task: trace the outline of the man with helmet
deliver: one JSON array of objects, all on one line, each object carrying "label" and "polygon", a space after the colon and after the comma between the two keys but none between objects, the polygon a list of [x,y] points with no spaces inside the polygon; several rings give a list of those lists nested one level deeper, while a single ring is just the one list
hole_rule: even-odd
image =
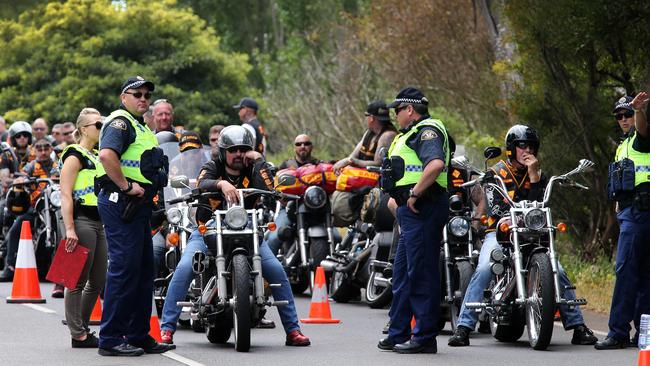
[{"label": "man with helmet", "polygon": [[[503,179],[509,194],[514,201],[527,200],[542,201],[547,180],[541,175],[537,158],[540,142],[538,134],[533,128],[518,124],[508,130],[505,141],[507,160],[501,160],[490,168],[493,172],[500,175]],[[483,194],[487,201],[488,213],[488,229],[480,252],[478,264],[467,288],[461,309],[456,330],[448,342],[450,347],[469,346],[469,333],[474,330],[479,315],[473,310],[466,308],[465,304],[469,302],[480,302],[483,297],[483,291],[488,285],[492,277],[490,266],[490,255],[493,250],[499,247],[496,237],[496,225],[501,218],[509,215],[509,207],[492,188],[488,187]],[[569,308],[566,304],[559,307],[564,329],[574,331],[571,343],[577,345],[592,345],[596,343],[597,339],[586,325],[579,307]],[[572,286],[561,264],[558,261],[558,271],[560,278],[560,288],[564,289],[563,297],[570,300],[576,299]]]},{"label": "man with helmet", "polygon": [[2,145],[2,152],[0,156],[0,170],[8,170],[8,173],[12,175],[21,171],[25,164],[34,159],[34,156],[31,151],[30,146],[32,142],[32,129],[28,122],[18,121],[13,123],[9,129],[10,145],[3,142]]},{"label": "man with helmet", "polygon": [[99,213],[104,226],[110,261],[106,280],[102,321],[100,328],[98,353],[103,356],[139,356],[145,353],[162,353],[176,347],[156,342],[149,334],[153,287],[153,253],[150,222],[152,214],[153,198],[161,187],[167,184],[167,160],[157,142],[155,135],[144,122],[142,116],[148,109],[154,84],[138,76],[127,78],[120,88],[120,108],[110,114],[102,128],[99,141],[99,157],[106,174],[96,178],[96,186],[100,187],[97,200]]},{"label": "man with helmet", "polygon": [[[610,177],[608,189],[611,198],[617,202],[617,216],[620,226],[615,266],[616,279],[612,298],[607,337],[594,346],[598,350],[621,349],[638,343],[641,314],[650,314],[650,303],[646,300],[650,294],[650,267],[647,263],[650,259],[650,178],[650,142],[646,111],[650,98],[648,93],[641,91],[635,97],[625,96],[618,100],[613,111],[622,130],[626,133],[625,138],[617,149],[615,160],[610,166]],[[632,342],[629,341],[632,320],[637,330]]]},{"label": "man with helmet", "polygon": [[[203,191],[221,192],[227,201],[236,203],[239,199],[237,192],[238,188],[254,188],[268,190],[272,190],[272,181],[268,165],[261,154],[253,149],[254,139],[251,133],[243,126],[228,126],[221,131],[218,142],[218,156],[204,165],[199,174],[196,185]],[[192,267],[192,257],[196,251],[206,252],[207,248],[200,233],[196,229],[190,236],[187,246],[170,282],[162,315],[161,336],[163,342],[172,343],[175,329],[181,310],[175,303],[184,300],[193,276]],[[287,300],[289,305],[277,307],[287,336],[285,346],[308,346],[310,342],[309,338],[303,335],[300,329],[290,284],[282,266],[266,244],[262,243],[259,248],[262,259],[262,276],[270,283],[280,283],[281,287],[272,287],[273,298],[277,301]],[[197,222],[206,223],[210,218],[211,210],[199,207],[196,216]],[[223,203],[216,200],[208,200],[208,204],[215,209]]]}]

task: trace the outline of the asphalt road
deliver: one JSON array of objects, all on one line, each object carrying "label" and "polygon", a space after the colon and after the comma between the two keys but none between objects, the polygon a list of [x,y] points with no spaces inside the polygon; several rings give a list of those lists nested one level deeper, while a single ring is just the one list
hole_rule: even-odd
[{"label": "asphalt road", "polygon": [[[211,345],[204,335],[188,329],[179,329],[175,335],[176,351],[165,355],[148,355],[132,358],[104,357],[98,355],[96,350],[71,349],[68,330],[61,322],[64,312],[64,300],[50,298],[51,283],[41,284],[42,293],[47,299],[47,303],[36,306],[17,304],[7,304],[5,299],[11,293],[11,283],[0,283],[0,366],[27,365],[154,365],[158,366],[177,365],[298,365],[307,363],[311,366],[322,365],[391,365],[406,362],[410,365],[544,365],[575,365],[580,366],[609,365],[636,365],[638,350],[634,348],[612,351],[597,351],[591,346],[574,346],[570,344],[571,332],[565,332],[557,322],[552,342],[547,351],[535,351],[530,348],[525,338],[514,344],[498,343],[490,335],[478,334],[471,337],[471,347],[451,348],[446,345],[450,332],[448,327],[438,338],[438,355],[403,355],[377,350],[376,344],[381,335],[380,331],[387,319],[387,310],[372,310],[362,303],[341,304],[330,303],[334,317],[341,319],[343,323],[336,325],[302,325],[303,332],[311,338],[312,346],[304,348],[284,347],[284,332],[280,327],[270,330],[254,328],[250,353],[237,353],[232,343],[223,346]],[[607,329],[605,315],[587,313],[585,318],[601,339]],[[309,309],[309,299],[306,295],[296,298],[299,317],[306,317]],[[280,325],[277,311],[270,309],[270,318]]]}]

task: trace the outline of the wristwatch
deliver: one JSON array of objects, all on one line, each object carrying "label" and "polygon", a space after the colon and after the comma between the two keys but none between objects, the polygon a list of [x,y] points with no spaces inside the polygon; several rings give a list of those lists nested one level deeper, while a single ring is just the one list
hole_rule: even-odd
[{"label": "wristwatch", "polygon": [[128,181],[128,185],[126,189],[121,190],[122,193],[126,193],[130,192],[133,188],[132,182],[130,181]]},{"label": "wristwatch", "polygon": [[418,198],[421,196],[417,194],[416,194],[413,189],[412,187],[409,191],[409,197],[412,198]]}]

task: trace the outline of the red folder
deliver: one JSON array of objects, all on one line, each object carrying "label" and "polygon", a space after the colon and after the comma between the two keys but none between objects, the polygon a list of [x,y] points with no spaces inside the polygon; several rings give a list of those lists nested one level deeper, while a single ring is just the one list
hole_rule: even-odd
[{"label": "red folder", "polygon": [[65,249],[65,239],[62,239],[48,271],[46,279],[54,283],[60,284],[70,289],[74,289],[77,285],[78,281],[87,259],[89,251],[89,249],[78,244],[72,252],[67,252]]}]

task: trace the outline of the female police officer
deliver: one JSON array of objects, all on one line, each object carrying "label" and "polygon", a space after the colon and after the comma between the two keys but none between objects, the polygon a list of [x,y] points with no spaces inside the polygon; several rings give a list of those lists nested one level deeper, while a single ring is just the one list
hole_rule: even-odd
[{"label": "female police officer", "polygon": [[[387,107],[395,109],[396,118],[401,130],[391,145],[388,158],[383,165],[391,171],[382,177],[382,188],[388,191],[398,204],[397,217],[400,227],[400,234],[393,270],[393,292],[388,337],[379,341],[378,347],[383,350],[393,350],[399,353],[437,353],[437,340],[440,290],[438,264],[442,230],[448,215],[447,182],[446,168],[450,158],[449,139],[443,122],[428,117],[428,101],[417,88],[408,87],[399,92],[394,102]],[[416,325],[411,336],[410,320],[415,315]]]}]

